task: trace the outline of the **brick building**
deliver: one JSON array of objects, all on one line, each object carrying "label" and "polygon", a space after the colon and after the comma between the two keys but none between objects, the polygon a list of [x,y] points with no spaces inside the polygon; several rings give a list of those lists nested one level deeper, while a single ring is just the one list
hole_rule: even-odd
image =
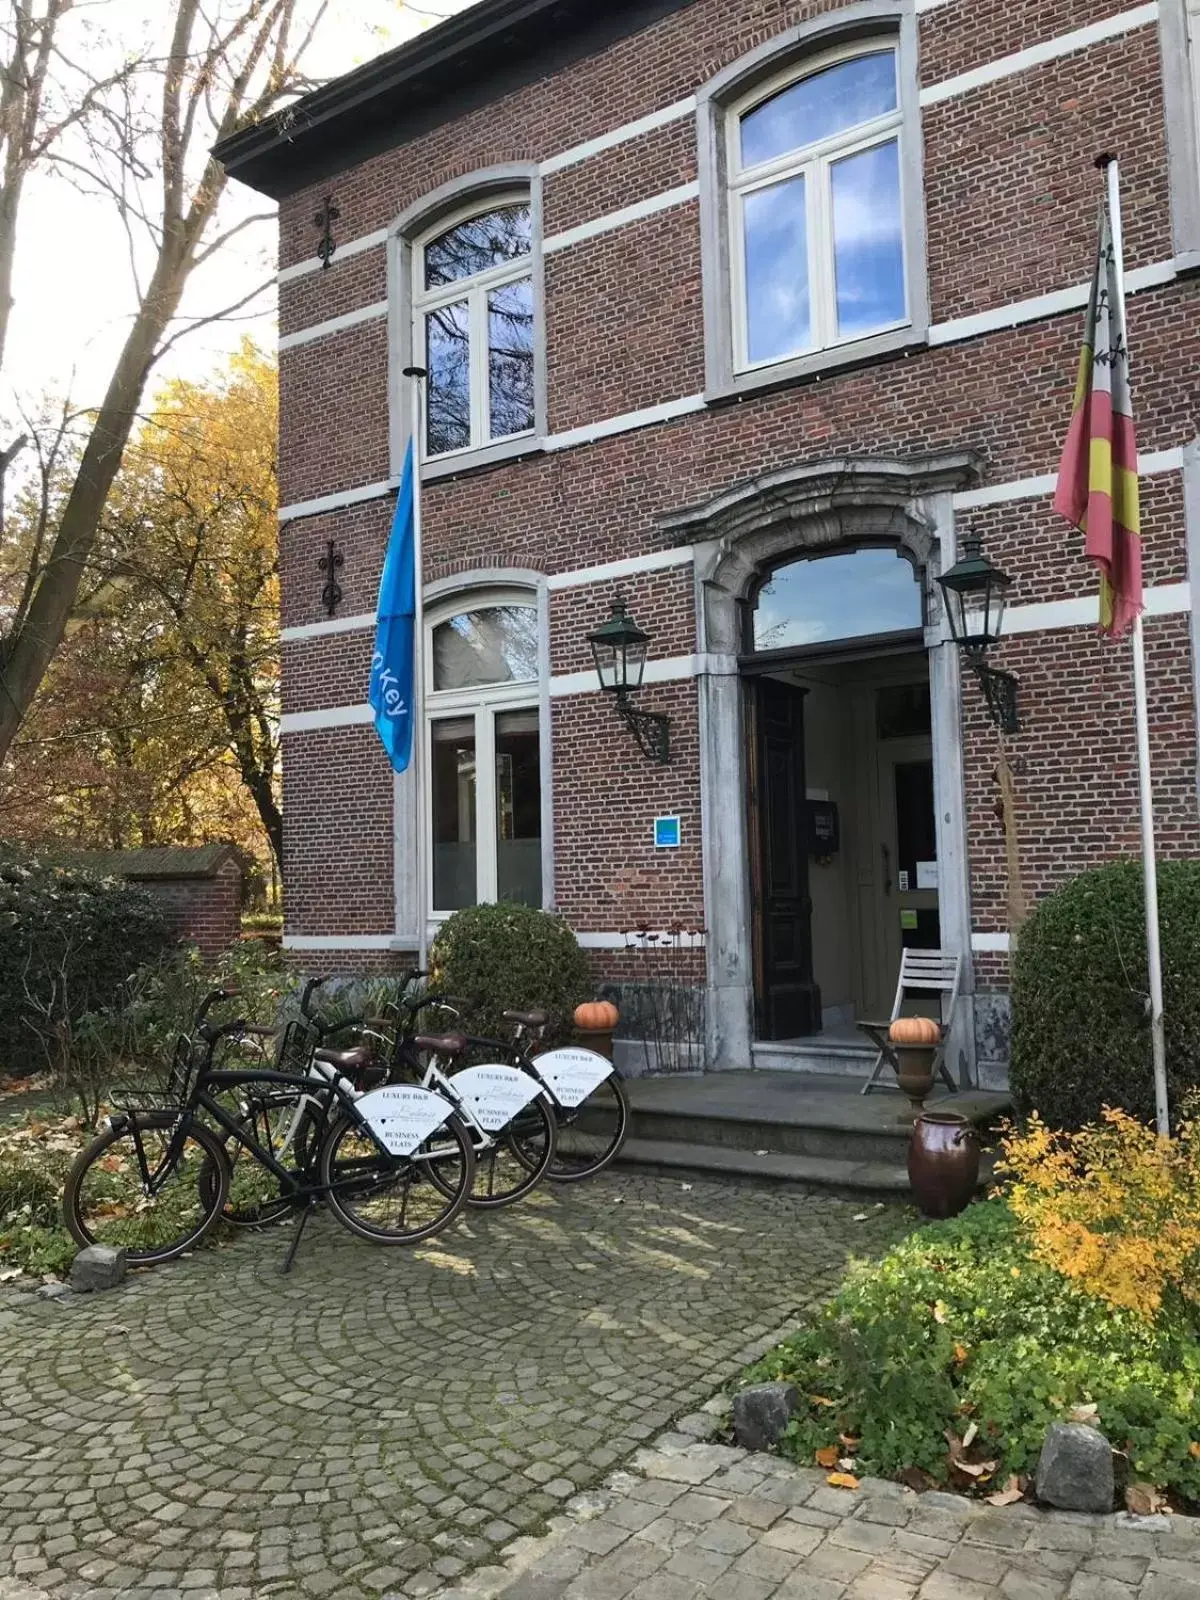
[{"label": "brick building", "polygon": [[[827,1063],[858,1017],[887,1013],[902,944],[942,945],[966,964],[951,1062],[984,1082],[1004,1071],[1008,941],[1005,833],[997,812],[997,732],[949,637],[936,581],[973,533],[1015,582],[997,664],[1019,678],[1020,731],[1011,739],[1023,884],[1032,897],[1139,844],[1129,649],[1097,643],[1094,573],[1051,508],[1052,480],[1069,412],[1098,219],[1097,150],[1121,155],[1134,389],[1143,465],[1148,664],[1159,847],[1169,857],[1197,850],[1197,653],[1190,584],[1200,553],[1200,135],[1200,0],[605,0],[486,0],[223,145],[232,175],[279,200],[286,944],[303,963],[348,969],[395,964],[415,947],[419,902],[438,916],[475,899],[523,897],[561,910],[609,982],[645,976],[623,929],[705,929],[659,958],[707,992],[707,1064]],[[411,417],[406,366],[430,368],[422,455],[427,623],[423,812],[410,773],[394,781],[365,705],[376,591]],[[639,707],[670,718],[670,763],[647,759],[598,687],[588,642],[618,592],[651,642]],[[340,555],[341,610],[326,616],[318,562],[332,541]],[[413,878],[418,814],[429,827],[427,901]],[[318,256],[327,198],[335,209],[332,261]],[[655,844],[660,818],[678,818],[677,844]]]}]

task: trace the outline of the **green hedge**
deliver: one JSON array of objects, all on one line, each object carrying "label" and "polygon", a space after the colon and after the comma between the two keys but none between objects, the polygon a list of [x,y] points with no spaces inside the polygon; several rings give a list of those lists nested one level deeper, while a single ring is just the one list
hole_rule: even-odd
[{"label": "green hedge", "polygon": [[47,863],[0,847],[0,996],[0,1074],[22,1075],[49,1065],[43,1043],[63,1021],[75,1021],[88,1012],[101,1011],[121,1000],[126,984],[139,966],[161,954],[169,936],[163,916],[146,893],[121,881]]},{"label": "green hedge", "polygon": [[547,1042],[564,1042],[570,1037],[574,1008],[594,992],[586,959],[572,931],[561,919],[543,911],[518,904],[499,903],[475,906],[454,913],[441,928],[429,953],[433,988],[471,1002],[466,1019],[470,1033],[507,1041],[513,1029],[502,1017],[504,1009],[546,1009],[552,1017]]},{"label": "green hedge", "polygon": [[[1153,1120],[1154,1110],[1142,869],[1139,861],[1124,861],[1087,872],[1040,902],[1022,929],[1014,966],[1011,1081],[1019,1113],[1037,1110],[1050,1125],[1074,1129],[1097,1119],[1103,1104],[1123,1107],[1143,1120]],[[1173,1109],[1177,1111],[1186,1092],[1200,1084],[1200,862],[1165,862],[1158,869],[1167,1065]]]}]

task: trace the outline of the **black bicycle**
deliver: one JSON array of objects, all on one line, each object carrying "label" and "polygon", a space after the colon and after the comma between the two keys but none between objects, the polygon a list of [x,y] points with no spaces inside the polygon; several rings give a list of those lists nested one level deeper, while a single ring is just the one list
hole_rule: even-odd
[{"label": "black bicycle", "polygon": [[63,1201],[66,1226],[80,1246],[98,1243],[125,1247],[130,1262],[147,1265],[173,1259],[200,1244],[219,1221],[229,1193],[231,1169],[222,1133],[274,1177],[280,1199],[299,1214],[284,1270],[290,1267],[305,1219],[323,1201],[348,1230],[375,1243],[414,1244],[444,1230],[466,1202],[475,1175],[472,1136],[447,1100],[423,1102],[416,1109],[431,1126],[402,1153],[394,1153],[400,1135],[387,1135],[385,1120],[359,1107],[364,1104],[336,1072],[321,1095],[317,1130],[289,1168],[226,1103],[228,1095],[281,1094],[297,1103],[313,1086],[309,1076],[270,1069],[216,1066],[216,1051],[223,1042],[246,1036],[245,1019],[215,1025],[206,1020],[210,1007],[233,997],[231,990],[214,990],[201,1005],[193,1034],[180,1037],[163,1081],[137,1083],[116,1095],[108,1127],[79,1154],[68,1175]]}]

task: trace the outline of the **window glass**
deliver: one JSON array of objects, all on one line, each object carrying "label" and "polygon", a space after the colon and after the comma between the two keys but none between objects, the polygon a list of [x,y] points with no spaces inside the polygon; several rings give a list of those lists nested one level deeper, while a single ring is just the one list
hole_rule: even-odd
[{"label": "window glass", "polygon": [[754,614],[754,646],[757,651],[809,645],[919,628],[923,624],[921,593],[910,562],[891,548],[873,548],[801,560],[777,569],[759,595]]},{"label": "window glass", "polygon": [[523,279],[491,291],[488,296],[490,426],[493,439],[531,430],[534,425],[534,354],[533,331],[534,313],[532,280]]},{"label": "window glass", "polygon": [[748,354],[751,362],[769,361],[808,348],[812,342],[811,329],[805,177],[799,176],[747,195],[744,202],[746,291],[748,326]]},{"label": "window glass", "polygon": [[514,203],[459,224],[425,246],[425,288],[429,289],[466,279],[530,254],[532,246],[531,211],[529,203]]},{"label": "window glass", "polygon": [[755,166],[801,149],[894,111],[898,104],[894,50],[889,49],[844,61],[792,84],[741,118],[741,158],[743,167]]},{"label": "window glass", "polygon": [[426,356],[429,376],[427,383],[427,445],[430,455],[466,447],[471,441],[470,321],[467,301],[462,301],[430,313],[426,319]]},{"label": "window glass", "polygon": [[838,335],[853,337],[904,319],[906,303],[898,141],[892,140],[831,164],[831,176]]},{"label": "window glass", "polygon": [[497,870],[497,899],[536,906],[542,904],[541,851],[541,781],[538,713],[534,710],[498,714],[495,719]]},{"label": "window glass", "polygon": [[433,690],[449,690],[481,685],[535,681],[538,675],[537,611],[535,607],[511,605],[474,610],[453,617],[433,630]]},{"label": "window glass", "polygon": [[432,728],[432,764],[433,904],[437,911],[450,911],[475,904],[477,892],[476,807],[476,759],[474,718],[434,721]]}]

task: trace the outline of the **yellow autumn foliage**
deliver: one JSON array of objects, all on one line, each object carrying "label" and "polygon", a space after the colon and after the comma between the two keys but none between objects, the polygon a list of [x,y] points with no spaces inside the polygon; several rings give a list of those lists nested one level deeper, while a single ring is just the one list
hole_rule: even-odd
[{"label": "yellow autumn foliage", "polygon": [[1006,1181],[1005,1195],[1011,1211],[1028,1227],[1036,1257],[1105,1302],[1153,1321],[1167,1299],[1177,1296],[1200,1305],[1200,1123],[1193,1105],[1174,1138],[1164,1138],[1122,1110],[1104,1107],[1101,1121],[1074,1133],[1051,1130],[1035,1115],[1022,1131],[1013,1131],[1003,1142],[1004,1155],[998,1169]]}]

